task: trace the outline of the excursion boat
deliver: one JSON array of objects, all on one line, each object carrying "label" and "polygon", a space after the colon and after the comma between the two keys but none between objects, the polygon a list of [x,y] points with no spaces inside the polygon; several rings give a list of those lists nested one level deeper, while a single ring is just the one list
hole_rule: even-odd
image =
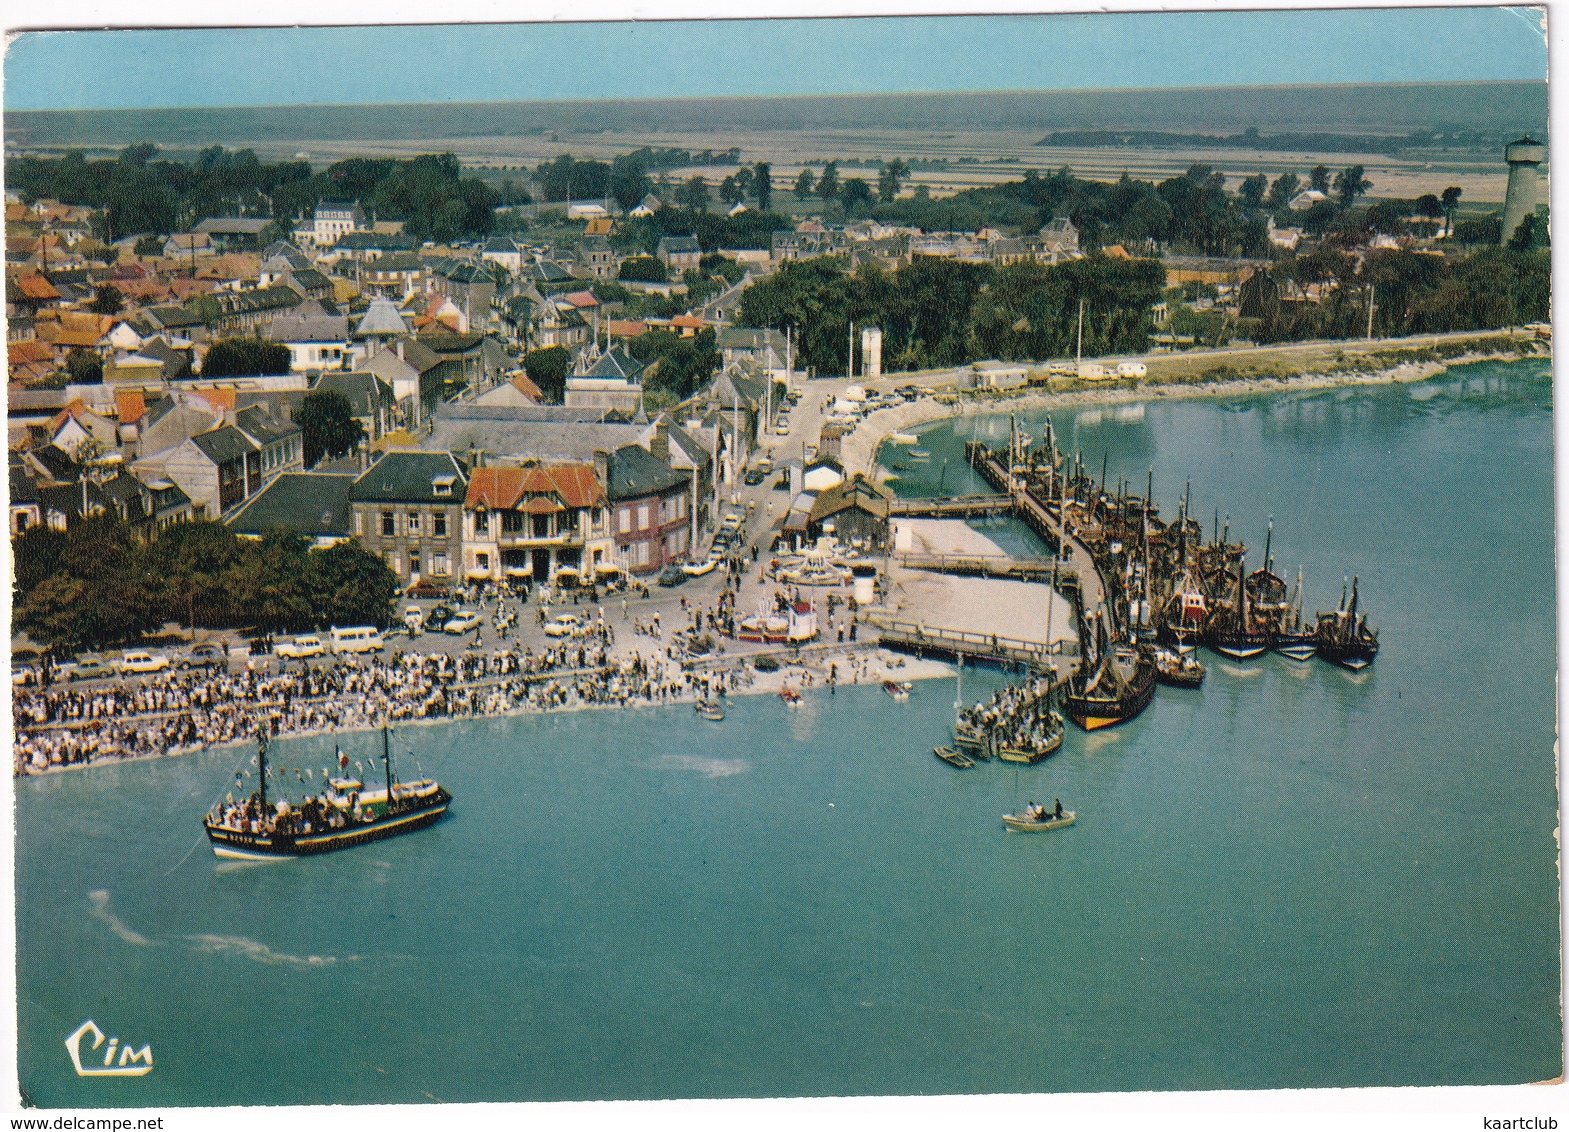
[{"label": "excursion boat", "polygon": [[885,693],[895,700],[901,702],[908,701],[913,686],[911,682],[900,682],[889,679],[883,681],[882,686]]},{"label": "excursion boat", "polygon": [[1064,699],[1067,716],[1088,732],[1132,720],[1148,706],[1154,694],[1157,682],[1155,662],[1145,651],[1122,647],[1109,654],[1089,675],[1075,677]]},{"label": "excursion boat", "polygon": [[946,763],[960,769],[969,769],[975,765],[975,760],[951,747],[945,746],[938,746],[933,748],[933,754]]},{"label": "excursion boat", "polygon": [[985,759],[985,736],[979,729],[970,724],[961,721],[955,723],[954,734],[954,744],[961,752],[974,758]]},{"label": "excursion boat", "polygon": [[432,824],[445,814],[452,800],[449,792],[430,778],[399,783],[393,770],[388,727],[383,727],[384,788],[370,791],[348,772],[349,758],[339,751],[339,775],[327,779],[327,790],[296,805],[282,799],[269,803],[267,788],[269,772],[267,736],[258,734],[258,789],[243,803],[228,802],[213,809],[204,820],[204,828],[216,856],[240,859],[266,859],[320,854],[404,834]]},{"label": "excursion boat", "polygon": [[1002,744],[998,749],[997,756],[1001,761],[1026,764],[1033,764],[1055,753],[1061,748],[1065,733],[1064,721],[1057,712],[1053,711],[1049,713],[1050,726],[1046,735],[1041,741],[1024,743],[1012,742]]},{"label": "excursion boat", "polygon": [[1368,626],[1366,614],[1358,620],[1359,593],[1358,580],[1353,578],[1349,608],[1343,595],[1340,609],[1318,615],[1318,624],[1314,636],[1317,655],[1330,662],[1352,671],[1359,671],[1372,663],[1378,652],[1378,633]]},{"label": "excursion boat", "polygon": [[1003,822],[1007,830],[1014,832],[1041,832],[1064,828],[1074,823],[1076,819],[1076,811],[1060,809],[1060,804],[1054,809],[1048,809],[1039,805],[1030,805],[1021,815],[1003,814]]},{"label": "excursion boat", "polygon": [[1152,654],[1156,669],[1156,676],[1159,683],[1174,687],[1193,689],[1201,686],[1206,672],[1205,666],[1192,656],[1165,649],[1155,649]]},{"label": "excursion boat", "polygon": [[779,694],[782,700],[790,707],[800,707],[804,702],[804,698],[800,692],[794,688],[788,685],[780,689]]},{"label": "excursion boat", "polygon": [[712,699],[705,699],[697,702],[695,706],[695,710],[698,716],[703,719],[716,722],[721,721],[725,718],[725,709],[719,701]]}]

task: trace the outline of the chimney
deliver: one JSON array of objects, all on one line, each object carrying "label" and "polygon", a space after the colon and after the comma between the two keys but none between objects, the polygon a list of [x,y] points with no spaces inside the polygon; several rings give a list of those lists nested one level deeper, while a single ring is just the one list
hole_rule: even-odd
[{"label": "chimney", "polygon": [[397,354],[400,360],[403,360],[404,356],[404,340],[400,338],[396,344],[396,348]]},{"label": "chimney", "polygon": [[602,487],[608,488],[609,478],[609,454],[602,450],[596,450],[593,455],[593,461],[595,473]]},{"label": "chimney", "polygon": [[662,462],[669,463],[670,456],[669,427],[664,417],[662,416],[657,419],[650,447],[651,453]]}]

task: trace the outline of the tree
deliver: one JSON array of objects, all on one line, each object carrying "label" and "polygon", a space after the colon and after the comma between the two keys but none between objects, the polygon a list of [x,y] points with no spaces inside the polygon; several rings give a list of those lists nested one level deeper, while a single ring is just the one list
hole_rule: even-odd
[{"label": "tree", "polygon": [[884,203],[890,203],[897,198],[902,180],[910,174],[909,166],[902,159],[896,158],[884,164],[879,175],[879,198]]},{"label": "tree", "polygon": [[316,622],[320,625],[374,625],[381,629],[390,622],[391,603],[398,590],[398,580],[380,556],[365,549],[354,539],[323,550],[312,550],[307,557],[304,586]]},{"label": "tree", "polygon": [[73,347],[66,357],[66,369],[73,383],[94,385],[102,383],[103,361],[94,351],[81,347]]},{"label": "tree", "polygon": [[124,308],[124,300],[119,290],[110,283],[103,283],[97,289],[89,309],[94,313],[102,315],[116,315]]},{"label": "tree", "polygon": [[872,200],[872,193],[870,188],[862,178],[850,178],[845,181],[840,189],[840,198],[847,212],[858,213],[866,208]]},{"label": "tree", "polygon": [[1446,221],[1446,227],[1452,234],[1454,227],[1454,215],[1463,191],[1460,187],[1450,186],[1445,189],[1440,197],[1440,201],[1443,208]]},{"label": "tree", "polygon": [[823,172],[816,185],[816,195],[824,200],[832,200],[838,196],[839,184],[837,162],[831,161],[825,165]]},{"label": "tree", "polygon": [[1310,173],[1310,189],[1327,194],[1331,191],[1331,173],[1327,166],[1321,164],[1314,167]]},{"label": "tree", "polygon": [[719,188],[719,197],[723,202],[732,206],[742,202],[746,193],[733,174],[724,178]]},{"label": "tree", "polygon": [[705,179],[699,175],[695,175],[682,184],[677,194],[678,200],[683,207],[699,212],[706,212],[709,199],[709,187]]},{"label": "tree", "polygon": [[139,238],[136,242],[133,249],[136,256],[153,257],[161,256],[165,241],[163,237],[155,235],[147,235]]},{"label": "tree", "polygon": [[1425,218],[1438,219],[1443,216],[1443,207],[1439,199],[1436,195],[1429,193],[1418,198],[1416,202],[1416,211]]},{"label": "tree", "polygon": [[287,375],[291,367],[291,353],[286,345],[265,342],[258,337],[221,339],[210,346],[202,359],[201,376],[205,378],[227,376]]},{"label": "tree", "polygon": [[1532,212],[1524,216],[1514,232],[1510,237],[1507,244],[1507,250],[1518,252],[1530,252],[1537,244],[1537,216]]},{"label": "tree", "polygon": [[760,161],[753,168],[752,188],[758,203],[758,210],[765,212],[770,209],[772,188],[771,179],[771,166],[768,162]]},{"label": "tree", "polygon": [[744,195],[749,195],[752,191],[754,176],[754,170],[749,166],[741,166],[734,175],[735,181]]},{"label": "tree", "polygon": [[1359,164],[1345,169],[1334,178],[1334,190],[1340,195],[1343,206],[1350,207],[1359,195],[1363,195],[1373,186],[1363,177],[1364,167]]},{"label": "tree", "polygon": [[351,404],[343,394],[328,390],[308,392],[301,401],[295,420],[302,429],[303,460],[308,469],[324,458],[335,458],[352,452],[366,438],[363,424],[354,418]]},{"label": "tree", "polygon": [[1263,203],[1268,184],[1265,174],[1259,173],[1244,179],[1239,186],[1238,193],[1241,200],[1250,208],[1259,208]]},{"label": "tree", "polygon": [[618,276],[619,280],[662,283],[668,281],[668,269],[664,262],[653,256],[638,256],[625,259],[620,266]]},{"label": "tree", "polygon": [[1280,175],[1271,185],[1267,200],[1270,206],[1277,210],[1286,210],[1299,191],[1300,181],[1296,175],[1288,172]]},{"label": "tree", "polygon": [[811,169],[803,167],[794,183],[793,194],[798,201],[811,195],[814,179]]},{"label": "tree", "polygon": [[571,354],[565,347],[553,346],[529,351],[524,358],[524,367],[528,376],[551,402],[560,403],[564,398],[564,388],[571,361]]},{"label": "tree", "polygon": [[609,181],[611,194],[625,212],[635,207],[651,189],[644,157],[640,153],[635,153],[619,156],[612,160]]}]

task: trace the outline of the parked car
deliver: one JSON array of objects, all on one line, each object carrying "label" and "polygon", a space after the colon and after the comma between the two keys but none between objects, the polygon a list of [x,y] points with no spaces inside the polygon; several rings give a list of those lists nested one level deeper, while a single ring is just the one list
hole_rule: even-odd
[{"label": "parked car", "polygon": [[563,614],[557,616],[545,625],[544,630],[546,635],[554,638],[574,636],[583,627],[581,620],[574,614]]},{"label": "parked car", "polygon": [[749,486],[755,486],[763,483],[767,477],[767,473],[759,467],[751,470],[746,473],[744,477],[744,483]]},{"label": "parked car", "polygon": [[274,650],[277,656],[282,658],[301,659],[325,655],[328,648],[318,635],[304,635],[276,644]]},{"label": "parked car", "polygon": [[424,625],[424,613],[418,606],[410,605],[405,608],[402,615],[403,624],[413,633],[420,631]]},{"label": "parked car", "polygon": [[144,674],[170,669],[170,661],[166,655],[142,650],[133,650],[125,653],[116,667],[121,674]]},{"label": "parked car", "polygon": [[439,604],[426,616],[426,623],[435,626],[443,626],[459,611],[455,608],[445,604]]},{"label": "parked car", "polygon": [[422,580],[406,590],[406,596],[416,599],[443,599],[449,596],[449,591],[446,587],[427,580]]},{"label": "parked car", "polygon": [[658,585],[665,587],[672,587],[682,585],[689,576],[678,566],[673,565],[666,568],[658,577]]},{"label": "parked car", "polygon": [[472,611],[459,611],[443,625],[443,632],[455,635],[461,635],[472,631],[481,624],[482,618],[479,613]]},{"label": "parked car", "polygon": [[112,677],[115,673],[114,666],[99,654],[87,653],[77,657],[68,674],[70,680],[85,680]]},{"label": "parked car", "polygon": [[179,667],[185,671],[195,667],[227,667],[228,659],[226,652],[218,645],[210,643],[204,643],[193,646],[180,660]]},{"label": "parked car", "polygon": [[381,651],[386,645],[381,633],[374,625],[342,628],[334,627],[330,630],[330,647],[333,654],[358,654]]},{"label": "parked car", "polygon": [[39,669],[31,665],[21,664],[12,664],[12,681],[14,687],[28,687],[40,683],[41,677]]}]

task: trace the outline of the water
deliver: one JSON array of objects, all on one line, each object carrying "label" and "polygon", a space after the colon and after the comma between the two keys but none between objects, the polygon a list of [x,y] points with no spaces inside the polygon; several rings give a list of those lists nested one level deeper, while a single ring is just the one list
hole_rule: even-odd
[{"label": "water", "polygon": [[[723,724],[699,724],[685,706],[405,728],[399,737],[458,797],[449,821],[415,835],[311,861],[226,866],[193,844],[199,816],[242,758],[235,750],[19,781],[17,785],[19,1077],[39,1105],[245,1104],[1518,1083],[1559,1074],[1551,382],[1545,363],[1471,366],[1422,385],[1150,405],[1142,414],[1056,415],[1062,441],[1141,483],[1150,464],[1167,507],[1192,476],[1195,511],[1208,517],[1218,501],[1253,548],[1273,514],[1278,572],[1305,568],[1309,610],[1338,601],[1342,571],[1356,571],[1385,645],[1373,670],[1355,676],[1317,662],[1211,663],[1202,692],[1163,690],[1141,719],[1107,734],[1070,731],[1062,753],[1038,767],[951,770],[928,752],[948,735],[954,682],[925,681],[903,705],[868,687],[809,692],[807,708],[789,713],[774,697],[739,697]],[[136,1080],[76,1078],[61,1043],[87,1017],[124,1042],[152,1046],[156,1069]],[[1058,796],[1081,816],[1073,829],[1040,837],[1004,834],[1000,813]],[[324,766],[330,739],[278,742],[279,765]],[[968,421],[924,433],[935,464],[969,437]],[[982,697],[1000,676],[968,670],[964,695]]]}]

